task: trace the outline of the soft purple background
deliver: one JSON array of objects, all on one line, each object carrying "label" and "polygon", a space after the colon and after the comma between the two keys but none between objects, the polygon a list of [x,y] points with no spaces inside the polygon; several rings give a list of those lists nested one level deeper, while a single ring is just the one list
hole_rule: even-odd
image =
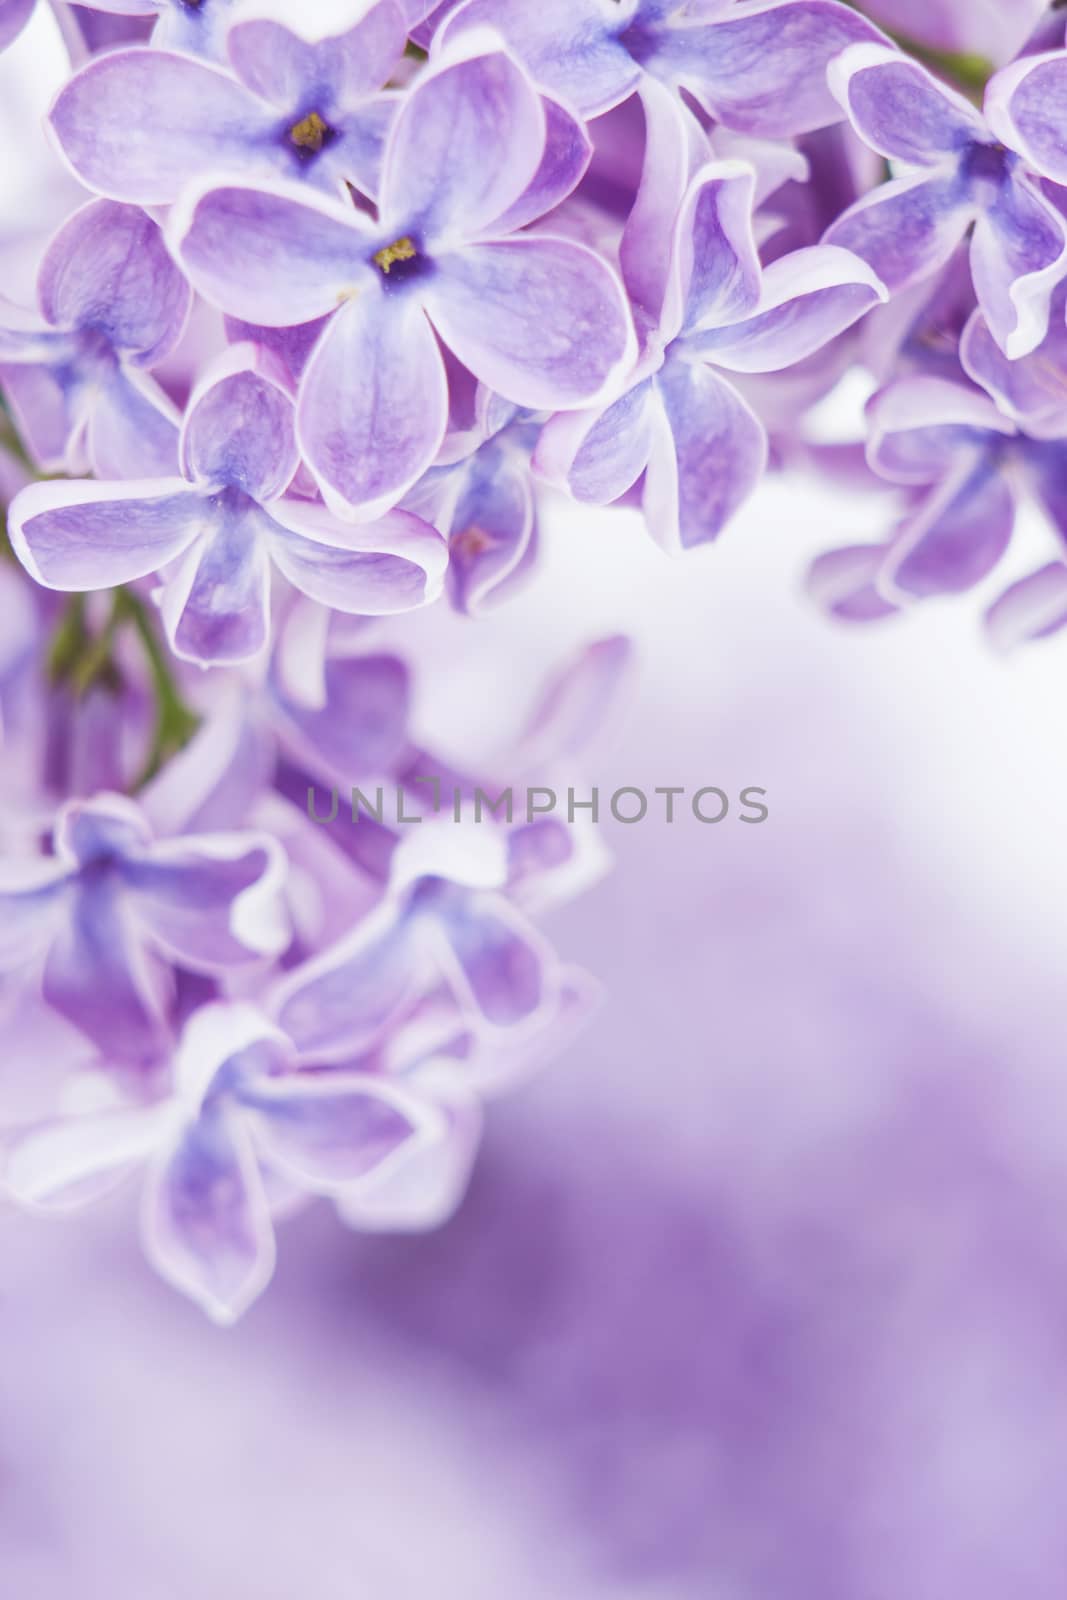
[{"label": "soft purple background", "polygon": [[[643,640],[644,686],[623,725],[587,762],[599,783],[766,785],[774,812],[764,827],[647,824],[613,833],[616,874],[554,923],[563,950],[604,976],[611,1000],[587,1035],[549,1074],[494,1110],[486,1150],[463,1213],[436,1237],[359,1240],[321,1209],[285,1227],[277,1283],[234,1333],[220,1334],[149,1276],[131,1244],[132,1195],[67,1225],[5,1215],[0,1533],[6,1582],[18,1596],[183,1600],[192,1592],[346,1600],[355,1592],[531,1600],[549,1593],[679,1600],[876,1600],[1061,1596],[1067,1558],[1060,1485],[1066,1464],[1067,1126],[1062,1057],[1062,756],[1054,745],[1062,647],[995,664],[975,644],[974,617],[946,607],[874,634],[833,630],[792,591],[805,551],[844,537],[868,508],[778,481],[719,547],[675,567],[646,546],[628,514],[556,517],[547,578],[502,618],[477,627],[440,620],[464,645],[463,667],[424,697],[421,716],[438,725],[447,695],[468,695],[472,740],[496,741],[508,693],[533,687],[540,665],[590,632],[629,624]],[[594,551],[617,550],[610,588],[590,593]],[[502,684],[487,665],[507,640],[514,683]]]},{"label": "soft purple background", "polygon": [[496,1106],[472,1193],[452,1226],[424,1239],[358,1239],[321,1207],[282,1229],[278,1281],[242,1324],[222,1334],[152,1277],[135,1250],[132,1192],[67,1224],[1,1214],[0,1575],[17,1600],[188,1600],[188,1596],[505,1600],[1062,1600],[1067,1571],[1063,1484],[1067,1460],[1067,1109],[1062,1014],[1067,855],[1063,848],[1063,641],[1002,664],[978,644],[975,606],[940,606],[876,632],[841,632],[810,611],[796,584],[810,553],[879,532],[871,503],[772,481],[719,547],[670,565],[625,514],[561,512],[552,519],[547,575],[500,618],[475,626],[442,617],[398,634],[453,670],[431,674],[418,714],[436,732],[466,706],[465,755],[505,739],[508,708],[579,642],[624,628],[638,636],[645,670],[635,702],[573,782],[768,788],[773,818],[762,828],[651,823],[611,832],[616,873],[552,924],[560,949],[604,978],[610,999],[582,1042],[514,1099]]}]

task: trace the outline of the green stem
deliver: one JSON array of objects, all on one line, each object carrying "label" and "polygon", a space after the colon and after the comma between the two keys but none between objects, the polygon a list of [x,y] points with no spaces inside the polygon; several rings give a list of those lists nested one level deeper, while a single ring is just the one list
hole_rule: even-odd
[{"label": "green stem", "polygon": [[116,592],[116,606],[121,606],[124,619],[130,622],[138,636],[148,662],[155,692],[157,716],[153,739],[143,767],[134,785],[135,791],[142,789],[158,773],[169,757],[178,753],[193,737],[200,725],[200,718],[184,701],[172,673],[169,659],[150,616],[142,601],[128,589],[122,589]]},{"label": "green stem", "polygon": [[111,610],[105,626],[96,636],[89,632],[85,594],[72,594],[53,636],[48,658],[48,671],[51,682],[68,684],[77,700],[83,698],[95,687],[102,687],[114,694],[121,688],[122,677],[114,656],[116,640],[124,627],[130,626],[137,636],[147,662],[154,692],[156,717],[150,747],[133,785],[134,793],[142,789],[158,773],[167,760],[186,746],[201,724],[198,716],[184,701],[152,617],[141,599],[126,587],[113,590]]}]

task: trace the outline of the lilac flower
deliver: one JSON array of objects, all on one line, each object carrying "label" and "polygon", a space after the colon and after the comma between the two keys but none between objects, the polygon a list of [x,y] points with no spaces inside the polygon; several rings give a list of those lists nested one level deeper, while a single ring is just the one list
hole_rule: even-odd
[{"label": "lilac flower", "polygon": [[38,278],[39,318],[0,303],[0,380],[28,448],[42,470],[93,471],[108,477],[154,476],[174,472],[177,462],[178,413],[160,388],[145,374],[175,347],[185,327],[191,296],[183,277],[168,255],[157,225],[137,208],[97,200],[78,210],[57,233],[43,257]]},{"label": "lilac flower", "polygon": [[754,412],[722,372],[746,374],[781,370],[811,355],[885,296],[875,275],[849,252],[825,245],[794,252],[761,271],[752,231],[753,168],[735,161],[707,164],[689,186],[672,230],[670,249],[656,283],[643,257],[640,282],[627,267],[632,290],[650,310],[658,303],[658,315],[646,331],[643,356],[631,388],[606,409],[556,417],[543,432],[534,462],[548,477],[564,482],[578,499],[603,504],[619,498],[641,480],[644,511],[653,537],[672,553],[715,538],[759,482],[766,462],[766,434]]},{"label": "lilac flower", "polygon": [[372,1048],[416,998],[443,984],[477,1032],[499,1040],[504,1032],[536,1027],[558,1004],[561,971],[551,949],[509,896],[509,887],[529,869],[528,846],[539,854],[525,827],[508,832],[427,821],[392,848],[386,894],[376,911],[343,940],[299,968],[276,990],[271,1007],[279,1025],[305,1053],[342,1061]]},{"label": "lilac flower", "polygon": [[368,517],[394,505],[431,464],[446,433],[448,410],[446,374],[437,335],[482,382],[516,404],[539,410],[590,403],[612,386],[632,360],[632,333],[620,287],[606,264],[582,245],[540,234],[507,237],[552,208],[576,183],[582,166],[549,158],[548,132],[556,121],[519,67],[482,35],[470,36],[465,54],[449,57],[415,83],[393,124],[384,158],[379,221],[280,181],[270,187],[205,186],[183,197],[170,216],[171,245],[197,289],[225,311],[270,326],[288,326],[333,313],[304,369],[296,413],[301,454],[335,511]]},{"label": "lilac flower", "polygon": [[3,1177],[7,1191],[26,1205],[56,1207],[99,1193],[103,1183],[119,1181],[139,1166],[148,1164],[141,1232],[146,1253],[160,1274],[222,1324],[234,1322],[268,1284],[276,1261],[272,1216],[305,1194],[335,1196],[358,1192],[361,1183],[442,1136],[445,1120],[430,1097],[365,1071],[319,1071],[299,1061],[290,1041],[249,1005],[210,1005],[197,1011],[185,1028],[174,1062],[174,1094],[161,1102],[45,1121],[8,1137]]},{"label": "lilac flower", "polygon": [[173,203],[187,183],[208,173],[301,180],[328,192],[345,194],[348,179],[367,194],[376,194],[383,138],[395,109],[395,98],[379,94],[403,53],[407,34],[395,0],[378,0],[352,27],[339,22],[335,36],[323,31],[323,20],[314,9],[308,22],[287,27],[267,17],[235,22],[226,36],[227,68],[174,51],[138,48],[107,53],[89,62],[60,92],[49,118],[59,146],[79,178],[99,194],[144,205]]},{"label": "lilac flower", "polygon": [[210,56],[220,54],[228,25],[234,16],[239,0],[77,0],[90,9],[122,16],[158,18],[151,38],[154,46]]},{"label": "lilac flower", "polygon": [[53,856],[25,862],[5,861],[0,869],[0,971],[40,975],[46,1001],[104,1049],[129,1059],[156,1046],[164,1027],[169,988],[167,963],[174,962],[192,971],[213,974],[279,953],[289,937],[278,916],[278,894],[285,868],[284,854],[269,836],[230,833],[154,841],[142,812],[127,798],[107,794],[63,807],[56,824]]},{"label": "lilac flower", "polygon": [[162,571],[162,612],[171,646],[183,658],[204,664],[246,660],[262,652],[269,639],[269,595],[272,564],[300,591],[327,605],[363,614],[380,614],[420,606],[439,589],[448,557],[442,539],[423,522],[402,511],[362,528],[339,524],[318,505],[282,497],[298,466],[291,400],[269,357],[250,346],[233,346],[194,394],[181,433],[182,478],[127,483],[43,482],[23,490],[10,507],[10,533],[14,548],[29,571],[45,586],[67,590],[111,587]]},{"label": "lilac flower", "polygon": [[873,44],[850,48],[830,69],[830,83],[860,136],[877,152],[912,169],[858,201],[827,231],[827,240],[852,250],[869,262],[892,293],[930,276],[944,266],[972,226],[970,262],[977,297],[998,345],[1013,359],[1031,352],[1045,335],[1051,292],[1067,269],[1067,232],[1063,219],[1027,171],[1024,158],[1003,143],[1003,119],[998,110],[1002,91],[995,77],[986,92],[986,118],[958,93],[900,54]]},{"label": "lilac flower", "polygon": [[871,24],[834,0],[765,0],[739,8],[729,0],[693,0],[681,7],[671,0],[515,0],[467,0],[440,25],[436,43],[451,42],[468,27],[495,26],[538,81],[591,117],[623,101],[648,74],[689,91],[712,117],[730,127],[771,137],[789,137],[842,119],[825,82],[829,62],[849,45],[883,38]]},{"label": "lilac flower", "polygon": [[[883,549],[869,552],[865,570],[859,552],[833,552],[816,569],[814,583],[824,601],[849,566],[857,581],[848,597],[842,581],[832,608],[862,621],[879,614],[870,595],[872,590],[891,607],[935,596],[964,592],[988,577],[999,563],[1011,540],[1020,498],[1029,494],[1042,506],[1062,546],[1067,543],[1067,445],[1060,439],[1035,439],[1018,430],[983,394],[937,377],[914,377],[892,384],[871,402],[868,456],[874,471],[912,494],[912,503]],[[987,628],[1001,649],[1058,631],[1067,621],[1067,565],[1062,557],[1012,586],[988,613]]]}]

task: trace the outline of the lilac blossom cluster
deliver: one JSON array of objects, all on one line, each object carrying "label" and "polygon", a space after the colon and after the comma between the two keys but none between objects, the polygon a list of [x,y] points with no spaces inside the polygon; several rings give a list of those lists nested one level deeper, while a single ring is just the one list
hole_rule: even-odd
[{"label": "lilac blossom cluster", "polygon": [[[226,0],[36,0],[59,20],[72,68],[46,119],[54,147],[85,193],[41,248],[35,308],[0,300],[7,556],[0,570],[0,1016],[14,1083],[4,1112],[0,1174],[6,1194],[31,1208],[68,1208],[142,1173],[144,1249],[160,1272],[222,1322],[241,1314],[271,1276],[276,1221],[321,1196],[354,1228],[423,1228],[445,1219],[461,1197],[478,1141],[483,1102],[549,1056],[588,1013],[595,986],[553,954],[533,919],[591,883],[604,864],[591,831],[556,817],[437,818],[426,775],[471,798],[574,757],[615,696],[628,653],[619,639],[594,644],[554,682],[490,775],[423,746],[413,727],[409,650],[433,604],[474,617],[506,602],[538,565],[538,510],[547,493],[640,510],[652,539],[673,555],[717,539],[771,467],[802,464],[877,486],[890,536],[821,557],[811,588],[836,615],[866,621],[979,583],[1005,554],[1022,494],[1045,505],[1061,546],[1067,532],[1067,50],[1059,8],[823,0]],[[1067,624],[1067,564],[1059,554],[993,606],[992,631],[1011,643]],[[401,791],[420,826],[321,826],[305,806],[313,786]],[[808,418],[856,370],[872,381],[865,449],[814,444]],[[0,0],[0,45],[10,45],[36,9],[34,0]]]}]

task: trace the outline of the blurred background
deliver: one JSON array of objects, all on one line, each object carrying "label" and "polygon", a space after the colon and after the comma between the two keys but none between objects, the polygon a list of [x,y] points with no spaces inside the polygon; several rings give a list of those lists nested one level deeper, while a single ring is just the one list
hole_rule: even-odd
[{"label": "blurred background", "polygon": [[[865,631],[828,623],[801,592],[804,567],[822,549],[877,536],[878,506],[805,479],[777,477],[716,546],[672,565],[644,538],[635,514],[551,507],[542,575],[496,618],[412,620],[404,641],[452,664],[424,676],[418,714],[424,734],[464,719],[467,756],[505,744],[517,702],[533,701],[546,672],[585,642],[621,630],[636,639],[640,668],[617,723],[593,744],[575,785],[766,788],[768,823],[606,825],[615,871],[548,926],[563,955],[603,980],[607,1000],[584,1036],[513,1098],[495,1105],[470,1193],[452,1224],[425,1238],[359,1238],[321,1206],[283,1227],[276,1284],[235,1330],[221,1333],[153,1277],[137,1254],[131,1191],[67,1223],[0,1212],[0,1564],[4,1593],[22,1600],[186,1600],[194,1594],[256,1600],[417,1600],[429,1590],[449,1600],[1062,1600],[1067,1574],[1062,1485],[1067,1466],[1067,1083],[1063,1047],[1067,636],[1001,661],[979,637],[980,599],[927,608]],[[11,89],[19,139],[10,179],[32,234],[32,117]],[[31,29],[3,76],[13,87],[46,62],[50,41]],[[10,251],[7,292],[17,298],[17,251]]]}]

